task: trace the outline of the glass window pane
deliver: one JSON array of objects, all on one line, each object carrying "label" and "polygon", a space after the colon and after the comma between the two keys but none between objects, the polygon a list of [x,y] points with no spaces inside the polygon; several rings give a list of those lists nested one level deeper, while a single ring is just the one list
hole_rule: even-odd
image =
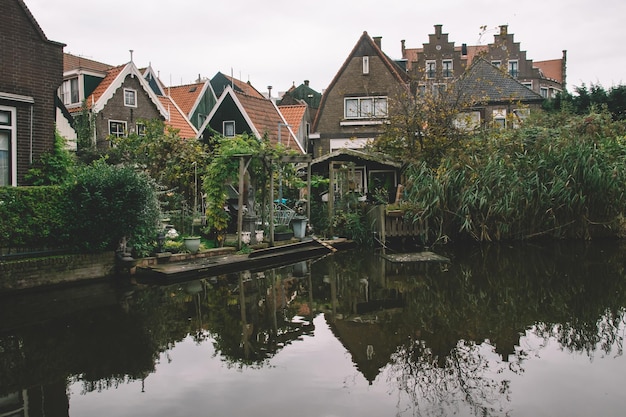
[{"label": "glass window pane", "polygon": [[375,104],[376,102],[375,115],[377,117],[386,117],[387,115],[387,102],[386,98],[377,98]]},{"label": "glass window pane", "polygon": [[360,104],[361,104],[360,115],[362,117],[372,117],[373,115],[373,99],[369,98],[365,99],[361,99]]},{"label": "glass window pane", "polygon": [[358,99],[346,99],[345,104],[346,108],[345,111],[345,117],[348,118],[353,118],[358,117]]},{"label": "glass window pane", "polygon": [[10,132],[6,131],[0,130],[0,186],[7,186],[11,185],[10,182]]},{"label": "glass window pane", "polygon": [[3,125],[10,125],[11,123],[11,112],[7,111],[0,111],[0,124]]}]

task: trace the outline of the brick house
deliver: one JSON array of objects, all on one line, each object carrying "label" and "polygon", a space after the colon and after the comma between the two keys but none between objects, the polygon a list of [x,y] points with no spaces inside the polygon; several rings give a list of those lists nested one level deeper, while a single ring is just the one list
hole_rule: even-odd
[{"label": "brick house", "polygon": [[310,137],[313,141],[313,153],[314,159],[341,148],[358,149],[363,148],[366,144],[380,134],[386,119],[389,98],[407,91],[409,87],[409,78],[404,69],[381,51],[381,38],[371,38],[365,31],[323,94],[313,125],[313,132]]},{"label": "brick house", "polygon": [[533,62],[521,48],[519,42],[515,42],[513,33],[509,33],[507,25],[501,25],[498,33],[494,35],[494,41],[487,45],[468,45],[464,43],[459,46],[449,40],[448,34],[442,32],[442,24],[434,25],[435,32],[429,35],[428,42],[423,44],[421,48],[406,48],[405,41],[401,41],[402,58],[406,65],[408,72],[415,81],[421,85],[436,88],[440,85],[446,85],[463,74],[473,63],[476,58],[482,58],[543,97],[548,98],[554,97],[558,92],[565,90],[566,85],[566,51],[563,51],[562,58],[553,60]]},{"label": "brick house", "polygon": [[[85,99],[84,104],[91,118],[94,128],[94,135],[93,142],[98,150],[104,150],[111,146],[109,137],[114,136],[120,137],[135,132],[142,135],[144,127],[143,120],[159,119],[165,121],[169,121],[169,112],[132,60],[126,64],[111,68],[107,71],[105,76]],[[79,116],[84,106],[80,105],[70,108],[74,115]]]},{"label": "brick house", "polygon": [[22,0],[3,0],[2,21],[0,25],[0,37],[2,44],[0,51],[0,186],[15,186],[24,184],[24,177],[34,161],[38,160],[41,155],[53,148],[55,124],[55,98],[57,89],[62,82],[63,70],[63,50],[64,44],[48,40],[33,16]]}]

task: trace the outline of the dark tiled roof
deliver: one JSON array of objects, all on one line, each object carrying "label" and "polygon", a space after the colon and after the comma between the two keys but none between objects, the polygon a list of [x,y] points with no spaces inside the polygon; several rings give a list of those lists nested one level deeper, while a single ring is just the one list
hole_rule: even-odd
[{"label": "dark tiled roof", "polygon": [[463,92],[464,95],[469,97],[473,100],[481,102],[500,102],[514,100],[525,102],[532,101],[540,101],[544,99],[541,96],[522,84],[518,81],[494,66],[482,58],[476,58],[470,68],[455,84],[457,89]]}]

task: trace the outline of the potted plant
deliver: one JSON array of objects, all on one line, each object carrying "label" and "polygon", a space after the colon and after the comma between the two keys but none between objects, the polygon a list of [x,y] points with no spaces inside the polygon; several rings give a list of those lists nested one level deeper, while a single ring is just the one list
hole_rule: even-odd
[{"label": "potted plant", "polygon": [[183,238],[184,243],[185,247],[190,253],[194,254],[198,252],[200,246],[201,240],[200,236],[189,236]]},{"label": "potted plant", "polygon": [[275,225],[274,230],[274,241],[288,240],[292,238],[293,236],[293,232],[289,226],[282,224],[278,224],[280,225]]}]

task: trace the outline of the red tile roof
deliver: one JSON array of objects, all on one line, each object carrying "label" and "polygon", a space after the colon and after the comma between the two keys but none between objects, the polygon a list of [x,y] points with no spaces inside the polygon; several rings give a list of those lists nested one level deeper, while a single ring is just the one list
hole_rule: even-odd
[{"label": "red tile roof", "polygon": [[295,137],[290,132],[288,127],[284,126],[279,127],[280,124],[286,124],[286,120],[282,116],[278,109],[272,101],[263,97],[252,96],[245,94],[235,92],[236,97],[243,107],[250,120],[261,136],[267,135],[271,145],[275,146],[278,142],[278,132],[280,128],[281,141],[284,146],[289,149],[300,153],[304,153]]},{"label": "red tile roof", "polygon": [[204,87],[205,82],[200,82],[191,84],[177,86],[171,87],[167,87],[165,92],[171,97],[185,114],[189,116],[192,109]]},{"label": "red tile roof", "polygon": [[179,136],[183,138],[195,138],[198,133],[194,126],[190,122],[186,116],[182,111],[170,97],[163,96],[159,96],[159,99],[168,112],[170,116],[169,120],[165,122],[167,126],[169,126],[179,131]]},{"label": "red tile roof", "polygon": [[307,108],[307,105],[304,104],[300,105],[289,105],[279,106],[279,109],[285,119],[295,133],[299,131],[303,118]]},{"label": "red tile roof", "polygon": [[264,96],[250,84],[229,76],[225,74],[223,74],[228,80],[240,89],[246,94],[253,97],[264,98]]},{"label": "red tile roof", "polygon": [[108,64],[107,64],[71,54],[67,53],[64,53],[64,58],[63,63],[64,67],[63,72],[80,69],[84,69],[91,70],[101,72],[107,72],[113,66]]},{"label": "red tile roof", "polygon": [[555,60],[537,61],[533,61],[533,66],[540,69],[543,74],[546,78],[554,80],[562,84],[562,59],[553,59]]}]

